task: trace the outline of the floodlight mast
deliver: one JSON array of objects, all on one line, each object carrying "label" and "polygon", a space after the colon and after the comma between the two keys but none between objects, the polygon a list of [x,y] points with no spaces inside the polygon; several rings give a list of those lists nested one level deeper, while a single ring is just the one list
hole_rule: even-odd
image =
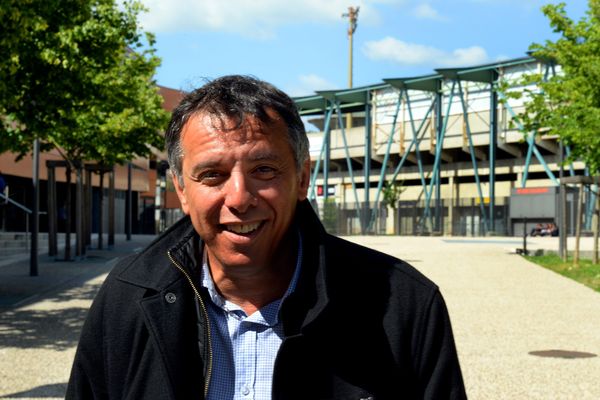
[{"label": "floodlight mast", "polygon": [[[359,10],[359,6],[355,7],[350,6],[347,13],[342,14],[342,18],[348,18],[349,20],[348,32],[349,46],[349,59],[348,82],[348,87],[351,88],[353,87],[353,35],[356,30],[357,26],[357,22]],[[350,113],[348,113],[347,118],[347,129],[352,128],[352,118]]]}]

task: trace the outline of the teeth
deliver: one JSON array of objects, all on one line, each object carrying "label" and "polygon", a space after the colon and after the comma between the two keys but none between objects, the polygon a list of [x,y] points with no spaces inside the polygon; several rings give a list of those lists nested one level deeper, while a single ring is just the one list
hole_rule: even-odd
[{"label": "teeth", "polygon": [[231,225],[226,225],[226,228],[231,231],[240,234],[248,233],[253,231],[257,229],[259,227],[260,223],[254,223],[250,224],[245,224],[237,225],[239,224]]}]

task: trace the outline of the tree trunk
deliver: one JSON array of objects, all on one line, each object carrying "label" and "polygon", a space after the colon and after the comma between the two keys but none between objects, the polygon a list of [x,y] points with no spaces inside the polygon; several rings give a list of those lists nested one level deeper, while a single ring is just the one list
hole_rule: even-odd
[{"label": "tree trunk", "polygon": [[579,267],[580,244],[581,230],[583,210],[583,203],[584,187],[584,183],[580,184],[578,200],[576,227],[576,238],[574,254],[573,261],[573,267]]},{"label": "tree trunk", "polygon": [[127,171],[127,183],[126,206],[126,210],[125,214],[126,224],[125,226],[126,240],[129,241],[131,240],[132,230],[132,163],[129,161]]},{"label": "tree trunk", "polygon": [[99,212],[98,235],[98,249],[103,249],[103,204],[104,176],[104,172],[100,172],[99,195]]},{"label": "tree trunk", "polygon": [[50,256],[55,256],[58,254],[57,247],[57,207],[56,190],[55,167],[50,166],[47,167],[48,179],[48,201],[47,208],[48,230],[48,243],[49,247],[48,254]]},{"label": "tree trunk", "polygon": [[33,196],[33,200],[31,228],[30,267],[30,276],[38,276],[38,246],[39,224],[39,169],[40,147],[40,143],[38,138],[34,139],[33,158],[32,182]]},{"label": "tree trunk", "polygon": [[560,214],[559,239],[561,242],[561,246],[559,246],[561,251],[561,255],[563,262],[567,263],[568,254],[568,250],[567,241],[568,237],[567,218],[567,188],[565,184],[561,183],[560,188],[560,206],[561,210]]},{"label": "tree trunk", "polygon": [[114,165],[113,170],[109,172],[109,193],[108,216],[108,247],[110,248],[114,247],[115,239],[115,176]]},{"label": "tree trunk", "polygon": [[87,248],[91,248],[92,240],[91,242],[92,226],[92,205],[93,201],[92,196],[93,192],[92,191],[93,186],[92,183],[92,171],[86,168],[85,172],[86,174],[85,196],[84,207],[84,211],[85,221],[84,228],[85,244]]},{"label": "tree trunk", "polygon": [[598,186],[596,186],[596,189],[595,198],[596,196],[594,215],[592,223],[593,225],[594,244],[593,253],[593,263],[598,265],[598,241],[600,226],[600,193],[598,193]]},{"label": "tree trunk", "polygon": [[76,212],[75,216],[76,230],[76,255],[80,257],[85,256],[85,250],[83,232],[83,218],[84,214],[83,199],[83,178],[82,176],[83,172],[81,164],[76,164]]},{"label": "tree trunk", "polygon": [[71,261],[71,211],[71,168],[67,165],[66,172],[66,186],[65,213],[65,240],[64,261]]}]

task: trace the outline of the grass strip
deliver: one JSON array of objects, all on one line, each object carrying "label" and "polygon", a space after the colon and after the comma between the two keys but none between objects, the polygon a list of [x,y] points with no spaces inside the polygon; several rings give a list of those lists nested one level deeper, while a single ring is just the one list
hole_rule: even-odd
[{"label": "grass strip", "polygon": [[547,254],[549,255],[535,256],[524,256],[527,260],[565,276],[589,287],[596,291],[600,292],[600,264],[594,264],[588,259],[580,259],[579,263],[579,267],[574,267],[571,257],[565,263],[557,254]]}]

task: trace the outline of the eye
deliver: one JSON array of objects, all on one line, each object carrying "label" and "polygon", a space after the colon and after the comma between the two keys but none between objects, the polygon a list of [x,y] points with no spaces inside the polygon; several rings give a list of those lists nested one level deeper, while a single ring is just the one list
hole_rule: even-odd
[{"label": "eye", "polygon": [[258,178],[263,179],[271,179],[275,177],[277,175],[278,171],[277,169],[271,166],[266,165],[263,165],[256,167],[253,172]]},{"label": "eye", "polygon": [[224,173],[217,171],[212,170],[208,171],[204,171],[199,174],[198,175],[195,180],[201,183],[208,185],[216,185],[223,181],[225,177]]}]

